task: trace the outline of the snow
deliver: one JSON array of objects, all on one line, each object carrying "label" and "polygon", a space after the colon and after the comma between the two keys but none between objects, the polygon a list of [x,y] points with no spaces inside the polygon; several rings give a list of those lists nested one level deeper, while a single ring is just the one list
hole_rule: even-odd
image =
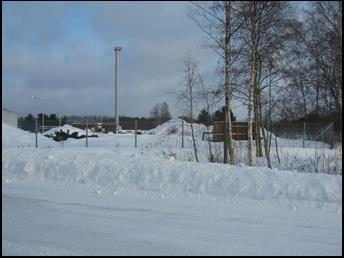
[{"label": "snow", "polygon": [[[173,134],[174,135],[181,136],[182,134],[182,127],[183,127],[182,123],[182,119],[172,119],[155,128],[148,131],[149,135],[150,134],[161,136],[165,136]],[[203,132],[207,132],[207,128],[205,125],[201,124],[193,123],[194,133],[196,137],[201,139],[203,134]],[[191,124],[185,121],[184,122],[184,135],[187,136],[191,136]],[[211,127],[209,130],[211,131]]]},{"label": "snow", "polygon": [[[178,141],[179,119],[162,125],[150,132],[155,134],[139,135],[139,148],[134,148],[134,134],[99,134],[98,138],[89,138],[89,148],[85,148],[85,140],[67,139],[63,146],[39,134],[39,149],[34,148],[34,135],[3,124],[2,148],[3,248],[2,255],[342,255],[342,249],[342,175],[305,173],[260,167],[247,167],[244,162],[235,166],[207,162],[206,157],[199,163],[188,161],[191,148],[181,149]],[[206,152],[207,142],[198,141],[199,146]],[[204,126],[195,125],[199,138]],[[168,133],[177,126],[177,135]],[[289,149],[298,150],[296,146]]]},{"label": "snow", "polygon": [[[35,134],[30,132],[24,131],[18,128],[13,127],[9,125],[2,123],[2,148],[16,147],[18,148],[31,147],[35,147]],[[44,136],[40,133],[38,133],[38,140],[39,146],[46,147],[57,147],[58,145],[59,144],[54,141]]]},{"label": "snow", "polygon": [[124,195],[96,194],[68,188],[60,188],[42,185],[6,184],[3,208],[3,245],[3,255],[341,255],[341,215],[324,210],[292,209],[270,206],[258,206],[256,202],[217,202],[206,200],[170,200],[158,198]]},{"label": "snow", "polygon": [[283,202],[288,205],[296,200],[306,201],[316,205],[332,204],[339,207],[342,200],[339,194],[341,190],[341,177],[322,174],[318,175],[285,171],[276,171],[263,168],[239,167],[222,164],[201,163],[191,162],[187,163],[173,160],[164,160],[154,157],[150,157],[141,152],[131,153],[123,153],[119,151],[94,148],[90,150],[83,148],[75,148],[71,150],[62,151],[53,149],[49,150],[21,150],[18,157],[18,150],[7,150],[3,155],[3,178],[14,182],[32,180],[52,181],[63,185],[84,184],[98,189],[100,187],[109,191],[143,192],[157,196],[164,196],[174,198],[182,198],[192,195],[225,198],[239,197]]},{"label": "snow", "polygon": [[[53,128],[43,133],[43,135],[53,137],[57,134],[55,133],[62,131],[66,133],[72,134],[75,132],[76,132],[78,137],[87,135],[86,134],[86,130],[81,130],[83,129],[76,128],[67,124],[66,125]],[[89,135],[91,134],[91,130],[89,128]]]}]

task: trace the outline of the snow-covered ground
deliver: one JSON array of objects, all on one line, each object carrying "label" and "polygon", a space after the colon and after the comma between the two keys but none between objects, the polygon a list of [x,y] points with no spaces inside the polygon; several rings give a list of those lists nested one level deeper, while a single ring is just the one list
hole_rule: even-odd
[{"label": "snow-covered ground", "polygon": [[[201,151],[202,163],[193,162],[192,149],[188,144],[190,137],[186,136],[186,147],[181,149],[178,126],[180,121],[174,120],[138,137],[139,147],[134,149],[134,135],[99,134],[98,138],[88,138],[89,148],[85,148],[85,139],[68,139],[62,145],[39,134],[39,149],[34,149],[34,135],[3,124],[2,145],[2,255],[342,255],[342,175],[305,173],[260,167],[250,168],[240,163],[236,166],[207,162],[207,142],[198,141]],[[299,151],[298,147],[279,139],[281,146]],[[198,140],[204,128],[196,126]],[[310,143],[319,149],[318,143]]]}]

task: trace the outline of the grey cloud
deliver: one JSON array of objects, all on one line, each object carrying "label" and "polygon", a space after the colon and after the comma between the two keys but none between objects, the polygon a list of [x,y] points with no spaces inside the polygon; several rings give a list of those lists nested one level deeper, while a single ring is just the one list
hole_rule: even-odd
[{"label": "grey cloud", "polygon": [[[10,42],[17,47],[21,47],[24,49],[34,49],[29,47],[31,45],[40,46],[37,50],[48,49],[53,46],[58,45],[64,38],[64,34],[66,10],[65,6],[52,2],[32,2],[27,1],[23,2],[7,2],[3,3],[3,37],[5,37],[4,43]],[[49,11],[46,10],[47,6]]]},{"label": "grey cloud", "polygon": [[[34,94],[39,94],[47,100],[50,109],[58,109],[59,113],[74,114],[96,114],[113,115],[114,97],[114,54],[113,47],[118,44],[123,47],[121,52],[120,107],[120,114],[146,116],[156,102],[168,101],[173,115],[177,115],[173,97],[167,93],[180,82],[182,75],[179,70],[180,60],[189,49],[200,65],[202,71],[210,71],[217,57],[211,51],[199,48],[203,34],[191,20],[186,17],[186,2],[146,2],[140,3],[124,2],[85,2],[81,3],[58,3],[56,11],[49,7],[49,12],[41,13],[42,8],[28,10],[25,17],[25,8],[20,7],[16,12],[12,11],[4,18],[8,26],[4,33],[5,51],[3,62],[3,101],[19,110],[37,110],[30,101],[21,101]],[[81,23],[86,25],[79,30],[74,26],[72,32],[68,30],[68,22],[73,13],[82,10]],[[10,13],[14,18],[19,14],[24,16],[17,22],[10,18]],[[22,26],[28,17],[27,30],[23,32]],[[25,39],[25,34],[30,39]],[[73,37],[69,36],[73,32]]]}]

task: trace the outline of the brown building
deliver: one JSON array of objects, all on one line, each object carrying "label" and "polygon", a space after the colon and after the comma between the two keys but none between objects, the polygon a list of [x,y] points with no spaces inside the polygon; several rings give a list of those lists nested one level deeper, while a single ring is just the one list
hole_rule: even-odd
[{"label": "brown building", "polygon": [[[248,140],[248,122],[239,122],[233,121],[232,124],[232,136],[234,140]],[[213,130],[213,142],[223,142],[224,140],[224,128],[225,122],[223,121],[214,121]],[[254,137],[254,133],[255,129],[254,122],[253,124],[253,139]]]}]

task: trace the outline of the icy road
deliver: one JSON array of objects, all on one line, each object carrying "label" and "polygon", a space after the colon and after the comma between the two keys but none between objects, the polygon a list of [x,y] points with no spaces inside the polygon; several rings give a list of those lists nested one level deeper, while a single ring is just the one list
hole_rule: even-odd
[{"label": "icy road", "polygon": [[341,213],[337,212],[307,208],[297,208],[275,207],[267,203],[256,204],[252,201],[241,201],[240,204],[233,201],[178,200],[159,198],[115,195],[101,192],[95,193],[75,189],[19,183],[5,183],[2,192],[2,255],[342,255],[342,224]]}]

